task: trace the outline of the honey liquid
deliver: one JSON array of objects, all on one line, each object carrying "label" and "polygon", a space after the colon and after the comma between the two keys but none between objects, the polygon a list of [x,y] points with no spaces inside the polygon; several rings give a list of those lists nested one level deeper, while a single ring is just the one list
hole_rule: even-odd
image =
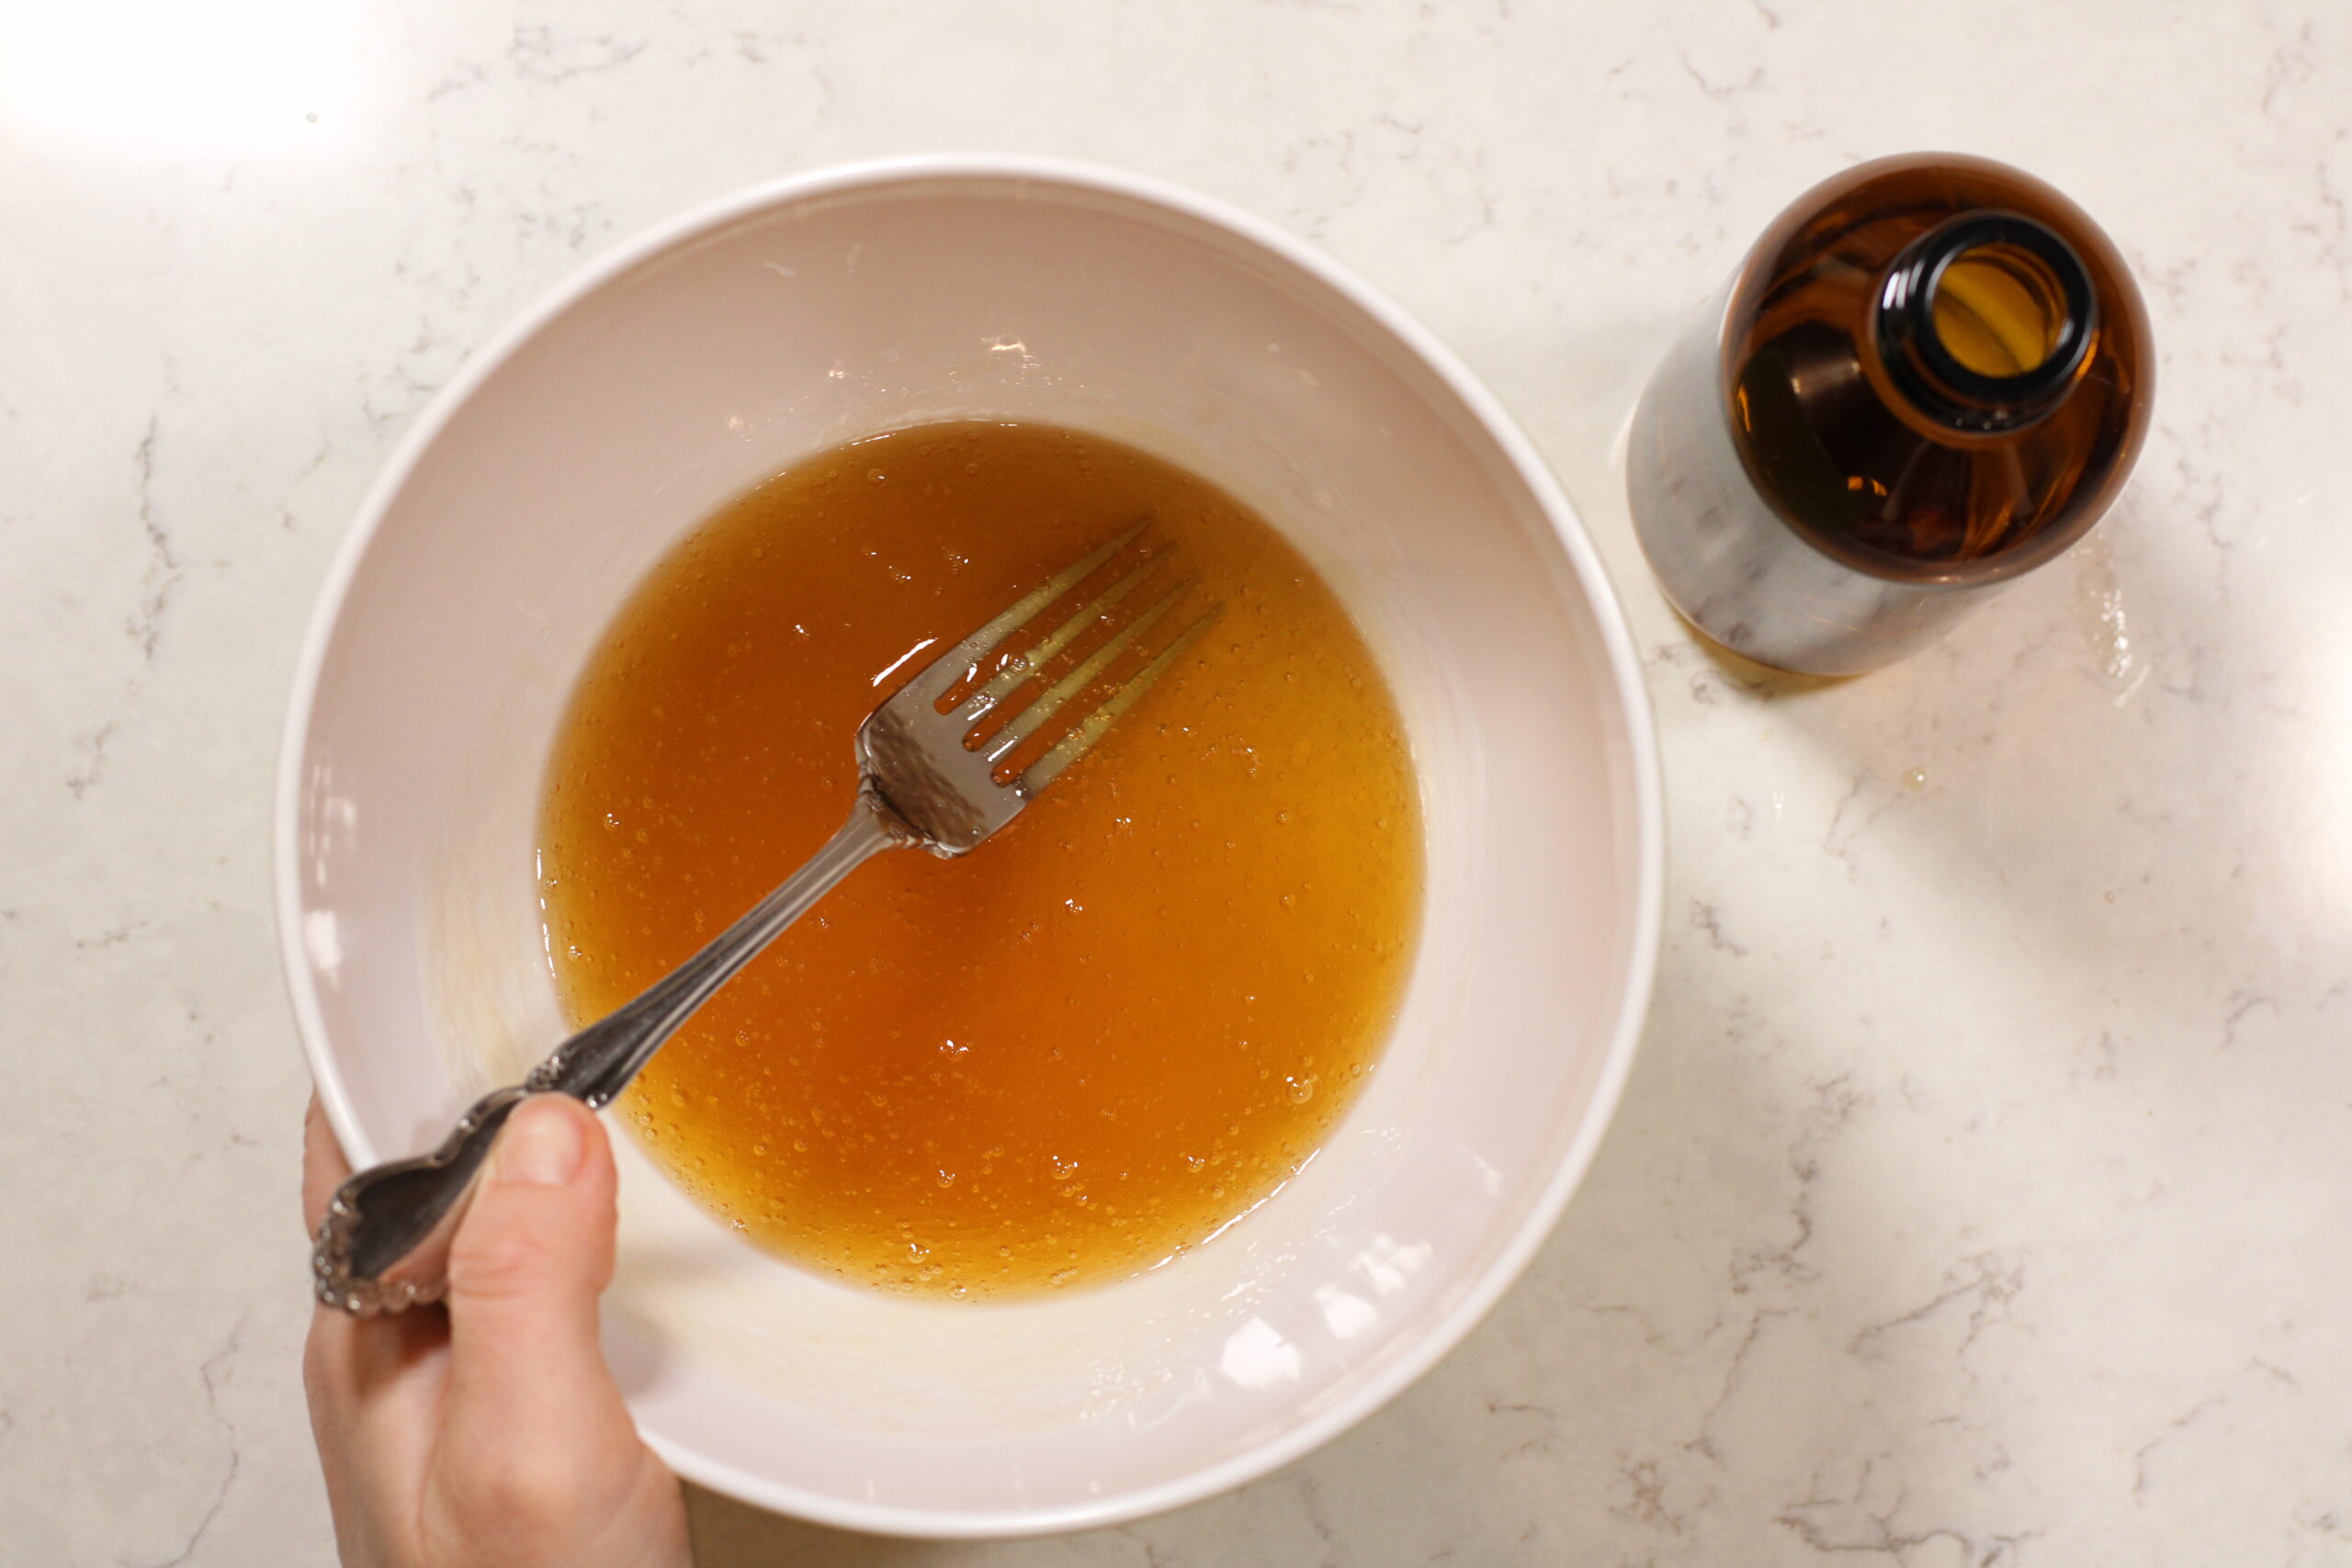
[{"label": "honey liquid", "polygon": [[1392,699],[1362,637],[1329,589],[1266,522],[1198,478],[1119,444],[1049,426],[971,423],[899,430],[823,454],[740,498],[677,547],[619,614],[573,696],[550,762],[540,831],[542,897],[557,983],[575,1024],[604,1015],[674,966],[800,864],[842,823],[858,784],[851,741],[865,716],[927,660],[1088,549],[1147,516],[1225,613],[1140,705],[1010,826],[959,861],[899,850],[863,866],[704,1007],[622,1099],[626,1120],[677,1182],[755,1241],[819,1272],[880,1288],[970,1297],[1069,1286],[1132,1273],[1200,1243],[1299,1169],[1346,1110],[1385,1041],[1419,928],[1422,855],[1416,782]]}]

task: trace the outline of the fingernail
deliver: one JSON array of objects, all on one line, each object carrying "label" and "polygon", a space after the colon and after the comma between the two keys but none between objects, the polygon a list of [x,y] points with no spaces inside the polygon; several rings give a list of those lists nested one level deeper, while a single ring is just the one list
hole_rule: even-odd
[{"label": "fingernail", "polygon": [[511,1115],[496,1146],[496,1178],[499,1181],[546,1186],[567,1186],[579,1172],[584,1146],[575,1119],[561,1107],[536,1098],[522,1104]]}]

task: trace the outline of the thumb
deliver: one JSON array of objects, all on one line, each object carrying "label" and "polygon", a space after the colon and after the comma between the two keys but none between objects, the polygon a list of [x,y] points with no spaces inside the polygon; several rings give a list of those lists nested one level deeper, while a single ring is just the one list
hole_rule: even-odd
[{"label": "thumb", "polygon": [[609,1145],[595,1115],[567,1095],[545,1094],[526,1100],[510,1114],[453,1244],[447,1273],[451,1338],[449,1418],[453,1427],[481,1424],[504,1429],[509,1438],[560,1442],[628,1417],[602,1354],[597,1303],[614,1266],[616,1179]]}]

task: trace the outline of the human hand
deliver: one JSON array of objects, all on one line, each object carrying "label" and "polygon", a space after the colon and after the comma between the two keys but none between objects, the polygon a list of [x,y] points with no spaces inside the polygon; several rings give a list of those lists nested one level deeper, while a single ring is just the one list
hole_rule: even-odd
[{"label": "human hand", "polygon": [[[613,1273],[616,1177],[608,1142],[594,1115],[565,1095],[540,1095],[516,1107],[498,1141],[451,1248],[447,1304],[360,1320],[322,1305],[315,1312],[306,1350],[304,1378],[344,1568],[686,1568],[691,1557],[680,1484],[639,1437],[600,1348],[597,1299]],[[303,1206],[311,1233],[348,1168],[314,1098],[307,1114]]]}]

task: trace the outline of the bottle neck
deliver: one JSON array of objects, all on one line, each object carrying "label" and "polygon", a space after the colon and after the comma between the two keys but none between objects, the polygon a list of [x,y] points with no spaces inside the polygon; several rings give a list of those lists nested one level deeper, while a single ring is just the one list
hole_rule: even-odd
[{"label": "bottle neck", "polygon": [[2096,294],[2086,268],[2073,248],[2051,228],[2014,211],[1984,210],[1956,215],[1917,238],[1895,257],[1882,279],[1873,310],[1877,351],[1894,389],[1928,418],[1962,433],[1996,435],[2042,419],[2064,400],[2092,346],[2098,327]]}]

